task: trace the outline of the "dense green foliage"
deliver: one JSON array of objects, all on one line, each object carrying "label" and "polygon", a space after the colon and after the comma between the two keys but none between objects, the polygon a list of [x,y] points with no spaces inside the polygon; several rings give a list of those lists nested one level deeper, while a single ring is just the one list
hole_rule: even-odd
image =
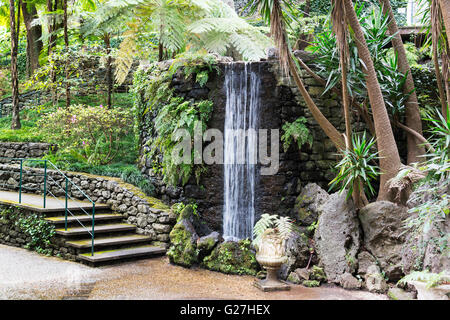
[{"label": "dense green foliage", "polygon": [[1,211],[1,219],[5,221],[10,221],[22,232],[26,235],[27,239],[26,248],[45,254],[51,254],[52,250],[49,246],[54,235],[55,235],[54,226],[45,221],[38,213],[29,213],[16,208],[17,209],[5,209]]},{"label": "dense green foliage", "polygon": [[[168,69],[162,69],[160,64],[154,63],[146,70],[136,71],[133,90],[136,96],[135,106],[139,123],[138,128],[142,129],[144,117],[148,113],[154,115],[154,132],[152,132],[152,139],[146,143],[150,148],[149,156],[153,161],[153,167],[155,171],[161,173],[165,181],[174,185],[180,184],[184,185],[193,174],[199,180],[201,174],[206,168],[202,165],[193,164],[194,154],[193,148],[189,163],[178,163],[172,156],[178,141],[174,136],[181,129],[189,133],[193,144],[194,130],[198,130],[202,135],[206,128],[206,124],[211,114],[213,105],[211,101],[205,100],[195,102],[186,100],[173,94],[174,89],[169,87],[173,75],[180,69],[186,77],[195,77],[195,81],[202,85],[206,84],[209,72],[218,71],[214,66],[215,58],[210,54],[198,53],[196,54],[185,54],[176,59]],[[162,160],[158,161],[157,154],[162,153]]]},{"label": "dense green foliage", "polygon": [[280,139],[283,143],[283,148],[286,153],[292,143],[295,142],[298,144],[299,151],[303,145],[307,143],[312,147],[313,142],[313,138],[310,132],[305,123],[307,123],[307,119],[303,117],[300,117],[291,123],[287,122],[283,124],[282,129],[284,132]]},{"label": "dense green foliage", "polygon": [[355,183],[362,183],[366,187],[365,191],[370,195],[374,195],[375,191],[372,185],[372,181],[380,174],[378,166],[373,164],[373,161],[377,159],[378,152],[374,152],[373,149],[375,142],[373,138],[368,141],[365,133],[361,136],[354,134],[352,137],[352,149],[347,149],[342,151],[342,158],[336,166],[339,171],[337,175],[330,183],[330,189],[338,188],[341,193],[347,190],[347,199],[350,198],[354,189]]}]

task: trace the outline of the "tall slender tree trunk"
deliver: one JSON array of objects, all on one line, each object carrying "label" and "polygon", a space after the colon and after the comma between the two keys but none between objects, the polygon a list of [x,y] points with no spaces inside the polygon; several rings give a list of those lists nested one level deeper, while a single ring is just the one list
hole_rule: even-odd
[{"label": "tall slender tree trunk", "polygon": [[11,75],[12,97],[12,118],[11,129],[16,130],[21,128],[20,116],[19,114],[20,110],[19,103],[19,90],[18,71],[17,66],[18,44],[19,35],[20,27],[20,8],[21,0],[19,0],[18,5],[18,12],[17,27],[16,25],[15,4],[15,0],[10,0],[10,21],[11,43]]},{"label": "tall slender tree trunk", "polygon": [[440,5],[443,19],[446,31],[447,36],[447,40],[450,41],[450,1],[448,0],[438,0]]},{"label": "tall slender tree trunk", "polygon": [[430,21],[432,33],[432,50],[433,60],[435,71],[438,88],[439,96],[441,104],[441,112],[445,119],[446,118],[447,112],[447,103],[446,94],[444,90],[443,81],[446,77],[442,77],[442,76],[439,64],[439,39],[441,35],[442,29],[442,12],[441,7],[438,0],[432,0],[430,9],[431,21]]},{"label": "tall slender tree trunk", "polygon": [[[400,72],[407,75],[403,91],[405,94],[409,94],[407,101],[405,103],[405,111],[406,125],[421,135],[423,134],[418,100],[416,95],[414,81],[411,72],[403,42],[396,22],[392,8],[390,4],[390,0],[379,0],[383,8],[383,13],[389,15],[390,22],[388,26],[390,34],[394,36],[392,40],[392,44],[398,56],[398,65]],[[421,143],[413,136],[407,134],[407,163],[420,162],[424,160],[422,156],[426,153],[424,147],[419,145]]]},{"label": "tall slender tree trunk", "polygon": [[36,8],[34,4],[22,3],[22,8],[23,18],[25,26],[27,33],[27,76],[29,77],[40,67],[39,60],[39,56],[41,51],[43,47],[42,36],[42,27],[40,24],[32,26],[32,21],[38,17]]},{"label": "tall slender tree trunk", "polygon": [[69,48],[68,31],[68,27],[67,6],[67,0],[63,0],[64,22],[64,37],[66,56],[65,67],[65,71],[66,85],[65,83],[66,91],[66,108],[68,109],[70,106],[70,93],[69,74],[70,70],[69,69]]},{"label": "tall slender tree trunk", "polygon": [[112,90],[113,86],[112,79],[112,59],[111,54],[110,35],[107,33],[105,33],[104,38],[105,45],[106,47],[107,59],[106,72],[107,92],[107,108],[111,108],[112,102]]},{"label": "tall slender tree trunk", "polygon": [[388,187],[386,183],[389,179],[395,177],[401,164],[396,142],[393,133],[386,107],[383,98],[372,59],[361,27],[358,18],[354,9],[352,0],[344,0],[347,18],[351,28],[354,33],[359,56],[364,64],[363,68],[367,85],[367,89],[372,111],[377,139],[377,145],[380,156],[380,168],[381,172],[380,183],[380,187],[378,195],[378,200],[391,200]]}]

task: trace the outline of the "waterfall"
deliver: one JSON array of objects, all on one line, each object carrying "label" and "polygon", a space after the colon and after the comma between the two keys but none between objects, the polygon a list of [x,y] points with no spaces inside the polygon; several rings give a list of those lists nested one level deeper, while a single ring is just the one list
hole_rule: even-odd
[{"label": "waterfall", "polygon": [[257,161],[257,135],[259,116],[259,102],[260,80],[256,72],[251,71],[251,64],[231,63],[225,69],[226,106],[224,132],[224,198],[223,221],[223,235],[226,240],[236,240],[246,238],[251,239],[255,216],[255,196]]}]

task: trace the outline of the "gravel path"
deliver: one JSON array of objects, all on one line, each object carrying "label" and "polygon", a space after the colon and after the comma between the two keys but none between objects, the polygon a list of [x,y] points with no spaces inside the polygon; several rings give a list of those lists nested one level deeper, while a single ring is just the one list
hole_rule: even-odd
[{"label": "gravel path", "polygon": [[168,258],[164,257],[149,259],[112,266],[93,268],[52,257],[47,257],[22,249],[0,245],[0,299],[61,299],[66,298],[113,299],[251,299],[259,300],[268,299],[308,299],[321,300],[332,299],[341,300],[370,299],[374,300],[387,299],[385,295],[374,294],[363,291],[350,291],[337,287],[306,288],[299,285],[293,285],[291,291],[266,293],[260,291],[251,285],[255,278],[250,276],[237,276],[227,275],[202,269],[187,269],[169,264]]}]

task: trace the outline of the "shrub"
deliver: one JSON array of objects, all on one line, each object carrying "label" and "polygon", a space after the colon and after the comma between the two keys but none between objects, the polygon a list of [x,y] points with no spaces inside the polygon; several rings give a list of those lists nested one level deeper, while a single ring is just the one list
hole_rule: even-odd
[{"label": "shrub", "polygon": [[95,165],[102,165],[111,163],[120,153],[124,145],[124,137],[133,133],[133,122],[131,113],[127,110],[115,109],[107,109],[102,106],[96,107],[84,106],[80,105],[78,106],[72,106],[68,109],[59,108],[53,113],[46,116],[38,122],[38,124],[49,141],[58,144],[59,148],[69,153],[81,162],[85,162]]}]

